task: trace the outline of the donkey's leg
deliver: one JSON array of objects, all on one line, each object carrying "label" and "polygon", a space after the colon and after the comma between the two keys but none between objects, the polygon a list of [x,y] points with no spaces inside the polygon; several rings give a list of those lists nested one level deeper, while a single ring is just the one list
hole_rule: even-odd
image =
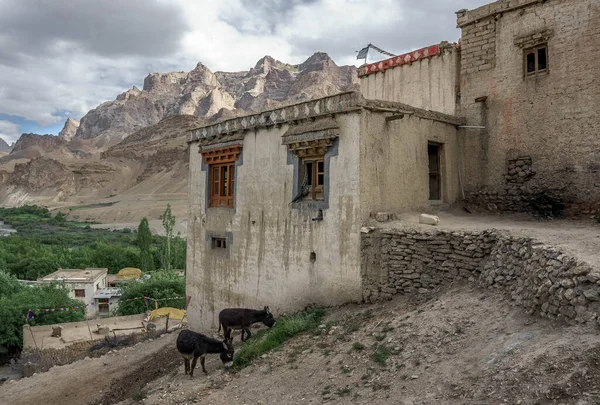
[{"label": "donkey's leg", "polygon": [[202,355],[201,358],[201,363],[202,369],[205,374],[207,374],[207,370],[205,368],[205,355]]},{"label": "donkey's leg", "polygon": [[194,369],[196,366],[198,357],[196,356],[194,356],[191,366],[190,376],[192,379],[193,375]]},{"label": "donkey's leg", "polygon": [[250,328],[248,327],[243,327],[242,332],[243,333],[245,330],[246,334],[246,339],[244,340],[242,335],[242,341],[247,341],[251,336]]},{"label": "donkey's leg", "polygon": [[190,369],[190,360],[188,358],[184,358],[185,375],[187,375],[189,373]]}]

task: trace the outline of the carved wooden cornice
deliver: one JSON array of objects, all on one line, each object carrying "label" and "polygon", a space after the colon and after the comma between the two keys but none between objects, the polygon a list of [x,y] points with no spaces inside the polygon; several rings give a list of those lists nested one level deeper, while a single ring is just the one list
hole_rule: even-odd
[{"label": "carved wooden cornice", "polygon": [[201,149],[200,152],[202,155],[206,164],[213,164],[228,163],[235,162],[238,158],[241,151],[241,147],[240,143],[235,145],[231,145],[223,148],[205,149]]}]

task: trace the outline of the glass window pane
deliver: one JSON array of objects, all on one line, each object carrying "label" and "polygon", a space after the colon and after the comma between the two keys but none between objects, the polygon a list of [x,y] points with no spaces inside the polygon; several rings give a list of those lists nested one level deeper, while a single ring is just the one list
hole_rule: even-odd
[{"label": "glass window pane", "polygon": [[313,185],[313,161],[307,161],[305,164],[305,176],[307,177],[308,181],[308,185]]},{"label": "glass window pane", "polygon": [[545,70],[547,67],[547,61],[546,48],[541,48],[539,49],[538,50],[538,70]]},{"label": "glass window pane", "polygon": [[221,190],[222,191],[221,195],[223,196],[227,196],[228,186],[228,166],[225,166],[221,169],[223,174],[222,176],[222,180],[223,184]]},{"label": "glass window pane", "polygon": [[317,180],[317,185],[321,186],[324,185],[324,174],[319,174]]},{"label": "glass window pane", "polygon": [[324,171],[324,161],[318,161],[318,171],[319,173],[323,173]]},{"label": "glass window pane", "polygon": [[213,195],[219,195],[219,168],[217,167],[215,167],[213,171],[213,183],[214,181]]},{"label": "glass window pane", "polygon": [[535,53],[533,52],[527,54],[527,73],[531,73],[535,72]]}]

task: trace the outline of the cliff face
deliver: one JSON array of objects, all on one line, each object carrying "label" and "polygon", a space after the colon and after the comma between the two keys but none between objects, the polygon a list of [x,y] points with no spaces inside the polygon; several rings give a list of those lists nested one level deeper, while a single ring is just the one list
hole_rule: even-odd
[{"label": "cliff face", "polygon": [[58,137],[66,141],[70,141],[75,135],[78,128],[81,122],[68,118],[65,123],[63,129],[59,132]]},{"label": "cliff face", "polygon": [[320,97],[346,90],[356,85],[358,81],[356,68],[351,66],[338,67],[325,53],[316,53],[300,65],[292,65],[280,62],[268,56],[258,61],[255,67],[246,72],[213,72],[200,62],[191,72],[151,73],[145,79],[142,91],[134,87],[119,95],[115,100],[104,103],[91,111],[83,117],[74,137],[76,139],[90,139],[102,135],[110,137],[112,142],[117,143],[128,135],[150,125],[156,124],[163,118],[174,115],[190,115],[209,118],[223,109],[247,112],[311,98]]},{"label": "cliff face", "polygon": [[5,153],[9,153],[11,151],[12,147],[6,142],[1,138],[0,139],[0,153],[5,152]]}]

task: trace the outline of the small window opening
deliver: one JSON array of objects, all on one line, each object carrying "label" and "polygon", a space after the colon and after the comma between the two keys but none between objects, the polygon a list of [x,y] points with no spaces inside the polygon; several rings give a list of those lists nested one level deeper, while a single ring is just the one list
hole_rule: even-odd
[{"label": "small window opening", "polygon": [[226,238],[212,238],[212,249],[226,249],[227,247],[227,242]]},{"label": "small window opening", "polygon": [[316,254],[313,250],[310,254],[310,261],[314,263],[316,260]]},{"label": "small window opening", "polygon": [[75,289],[74,292],[75,297],[85,297],[85,289]]},{"label": "small window opening", "polygon": [[547,72],[548,62],[547,45],[542,45],[537,47],[529,49],[525,51],[525,67],[526,75],[530,76],[539,73]]}]

